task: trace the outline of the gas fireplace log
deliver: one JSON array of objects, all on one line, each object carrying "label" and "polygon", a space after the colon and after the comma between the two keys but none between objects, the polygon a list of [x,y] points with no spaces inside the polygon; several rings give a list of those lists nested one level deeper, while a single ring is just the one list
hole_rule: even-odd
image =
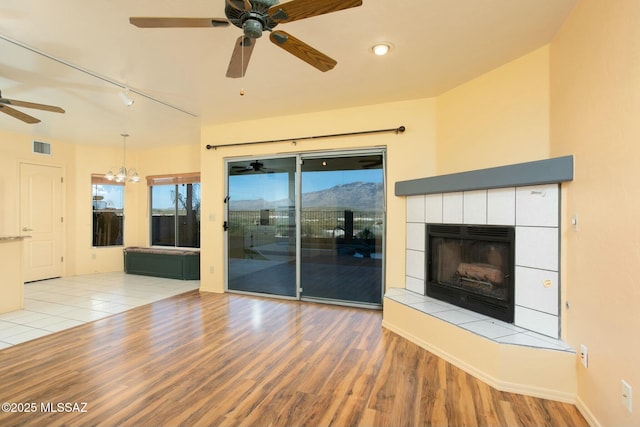
[{"label": "gas fireplace log", "polygon": [[490,282],[494,284],[502,284],[504,278],[503,274],[499,269],[492,265],[488,264],[474,263],[475,264],[467,263],[460,263],[457,268],[457,273],[462,277],[475,280]]}]

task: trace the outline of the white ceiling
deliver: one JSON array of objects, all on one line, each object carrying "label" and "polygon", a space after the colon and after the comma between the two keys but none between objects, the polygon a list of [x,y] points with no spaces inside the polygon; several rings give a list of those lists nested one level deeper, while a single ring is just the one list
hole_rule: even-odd
[{"label": "white ceiling", "polygon": [[[364,0],[362,6],[277,26],[337,60],[338,64],[331,72],[320,72],[270,42],[266,33],[257,43],[244,79],[224,77],[235,40],[242,34],[240,28],[140,29],[128,23],[129,16],[225,17],[223,0],[3,0],[0,4],[0,89],[6,98],[60,106],[66,110],[65,114],[20,108],[43,121],[32,126],[0,113],[0,129],[32,134],[40,138],[86,144],[121,145],[120,133],[129,132],[128,146],[169,145],[179,143],[199,143],[199,126],[434,96],[549,43],[578,0]],[[134,93],[135,105],[126,108],[117,94],[122,90],[113,81],[161,101],[157,102]],[[393,43],[393,51],[385,57],[374,57],[369,48],[379,40]],[[44,55],[63,60],[65,65]]]}]

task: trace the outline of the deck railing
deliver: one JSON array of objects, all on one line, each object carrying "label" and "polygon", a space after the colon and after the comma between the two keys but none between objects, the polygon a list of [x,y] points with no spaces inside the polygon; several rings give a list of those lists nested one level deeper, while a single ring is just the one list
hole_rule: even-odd
[{"label": "deck railing", "polygon": [[[352,227],[352,236],[366,238],[381,237],[383,228],[384,214],[380,211],[350,211],[340,210],[336,211],[316,210],[306,210],[301,212],[301,232],[303,237],[324,238],[340,237]],[[255,211],[229,211],[229,233],[241,232],[248,226],[262,225],[275,227],[276,237],[289,237],[290,230],[295,230],[295,214],[293,210],[268,209]]]}]

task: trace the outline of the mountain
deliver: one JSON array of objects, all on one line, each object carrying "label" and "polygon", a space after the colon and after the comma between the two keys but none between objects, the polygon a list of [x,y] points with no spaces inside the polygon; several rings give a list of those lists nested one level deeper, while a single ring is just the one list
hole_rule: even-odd
[{"label": "mountain", "polygon": [[[339,185],[323,190],[305,193],[302,196],[302,202],[303,210],[311,210],[315,209],[330,210],[339,210],[347,208],[354,210],[369,211],[382,210],[380,203],[376,207],[376,201],[383,201],[383,187],[382,183],[359,182],[349,183],[350,184]],[[262,199],[256,200],[229,200],[231,210],[240,210],[253,211],[263,209],[286,208],[290,203],[288,199],[284,199],[275,201],[266,201]]]},{"label": "mountain", "polygon": [[343,208],[347,207],[354,210],[362,210],[366,211],[381,210],[383,206],[376,206],[377,201],[379,205],[383,199],[383,183],[357,182],[347,184],[334,186],[328,189],[314,192],[304,193],[302,197],[302,205],[303,209],[331,208]]}]

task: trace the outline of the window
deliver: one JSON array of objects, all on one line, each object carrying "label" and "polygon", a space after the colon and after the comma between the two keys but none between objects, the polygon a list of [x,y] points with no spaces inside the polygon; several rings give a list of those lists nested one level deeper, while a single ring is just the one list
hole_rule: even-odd
[{"label": "window", "polygon": [[123,245],[123,215],[124,193],[124,183],[116,183],[105,179],[103,175],[92,175],[93,232],[92,243],[93,247],[106,246],[116,246]]},{"label": "window", "polygon": [[188,173],[190,174],[167,175],[147,177],[147,182],[150,187],[151,211],[151,245],[156,246],[200,247],[200,173]]}]

